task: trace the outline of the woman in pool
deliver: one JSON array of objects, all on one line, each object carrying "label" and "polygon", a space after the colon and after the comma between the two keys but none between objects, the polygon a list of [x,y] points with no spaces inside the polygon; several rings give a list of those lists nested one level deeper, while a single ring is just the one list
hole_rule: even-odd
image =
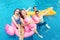
[{"label": "woman in pool", "polygon": [[43,13],[45,14],[39,15],[39,10],[38,12],[35,5],[33,8],[35,12],[35,13],[39,18],[40,21],[39,22],[37,25],[38,27],[38,25],[42,26],[40,25],[44,25],[49,29],[50,29],[49,25],[45,22],[47,21],[44,21],[43,17],[47,14],[47,12]]},{"label": "woman in pool", "polygon": [[24,29],[22,25],[21,26],[22,22],[22,21],[19,14],[20,13],[20,9],[17,8],[15,11],[13,17],[12,15],[12,20],[13,22],[16,26],[18,30],[19,36],[19,40],[23,40],[24,36],[23,38],[24,34],[23,36],[24,32]]},{"label": "woman in pool", "polygon": [[[23,19],[23,23],[26,22],[24,25],[25,26],[28,26],[28,28],[30,24],[34,24],[33,25],[29,27],[32,27],[28,30],[32,30],[41,38],[43,38],[43,36],[39,35],[39,34],[36,29],[33,30],[32,26],[36,26],[36,25],[33,21],[31,17],[27,16],[27,14],[25,10],[21,10],[20,16],[21,15],[22,15],[21,18]],[[27,20],[26,21],[26,19],[27,19]],[[25,28],[26,27],[24,27],[24,28]]]}]

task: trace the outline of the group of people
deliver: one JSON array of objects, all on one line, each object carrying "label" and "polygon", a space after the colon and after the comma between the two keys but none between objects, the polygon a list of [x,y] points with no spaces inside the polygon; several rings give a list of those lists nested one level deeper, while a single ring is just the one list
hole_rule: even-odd
[{"label": "group of people", "polygon": [[[33,7],[35,14],[33,16],[29,16],[27,15],[27,11],[31,10],[30,9],[30,7],[28,10],[22,9],[21,11],[18,7],[14,12],[14,15],[12,16],[12,20],[16,26],[16,27],[18,30],[19,36],[19,40],[24,40],[24,31],[26,27],[24,27],[29,25],[30,24],[34,24],[32,25],[36,27],[37,24],[37,27],[37,29],[36,28],[34,28],[34,31],[33,28],[32,26],[28,29],[33,31],[37,34],[40,38],[43,38],[43,36],[39,34],[37,30],[39,28],[41,26],[38,26],[39,25],[44,25],[49,29],[50,29],[49,25],[44,21],[43,16],[44,16],[48,13],[46,12],[43,13],[45,14],[39,15],[39,11],[37,10],[36,6]],[[27,19],[27,20],[26,21],[26,19]]]}]

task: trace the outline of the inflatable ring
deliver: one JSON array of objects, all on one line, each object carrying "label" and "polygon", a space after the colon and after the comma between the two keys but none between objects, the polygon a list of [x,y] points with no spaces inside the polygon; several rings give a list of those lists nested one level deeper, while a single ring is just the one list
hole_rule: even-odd
[{"label": "inflatable ring", "polygon": [[5,29],[8,35],[12,36],[13,34],[14,36],[14,28],[8,24],[6,24]]},{"label": "inflatable ring", "polygon": [[[33,35],[34,34],[34,30],[33,32],[34,28],[36,28],[36,24],[31,24],[27,26],[25,26],[24,32],[24,36],[25,38]],[[19,35],[18,30],[14,24],[13,22],[12,25],[14,27],[15,33],[18,37]],[[33,30],[28,30],[31,28],[33,28]]]},{"label": "inflatable ring", "polygon": [[[13,36],[14,34],[18,36],[19,36],[18,29],[17,30],[15,23],[14,25],[13,21],[11,27],[8,23],[5,27],[5,29],[8,35]],[[24,32],[24,36],[25,38],[33,35],[34,33],[34,31],[33,32],[34,29],[35,28],[36,28],[36,24],[35,23],[33,27],[33,24],[29,24],[31,25],[25,26]],[[28,30],[31,28],[33,29],[33,30]],[[29,26],[29,27],[28,28],[28,26]],[[31,27],[30,27],[30,26],[31,26]]]}]

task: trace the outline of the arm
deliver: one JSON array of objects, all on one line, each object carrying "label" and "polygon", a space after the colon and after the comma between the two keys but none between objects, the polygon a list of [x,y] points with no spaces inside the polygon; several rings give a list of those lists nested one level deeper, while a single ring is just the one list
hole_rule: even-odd
[{"label": "arm", "polygon": [[34,20],[33,22],[32,18],[28,18],[31,20],[27,23],[32,24],[34,24]]},{"label": "arm", "polygon": [[32,10],[31,9],[31,7],[29,7],[26,11]]},{"label": "arm", "polygon": [[34,22],[32,20],[28,23],[33,23],[34,25]]},{"label": "arm", "polygon": [[[43,16],[47,15],[49,11],[48,12],[44,11],[44,14],[41,15]],[[49,7],[51,8],[47,8],[49,9],[53,9],[53,7]]]},{"label": "arm", "polygon": [[26,24],[34,24],[34,22],[30,21]]},{"label": "arm", "polygon": [[18,26],[13,17],[12,16],[12,20],[18,29]]},{"label": "arm", "polygon": [[48,14],[49,13],[44,11],[44,14],[40,14],[39,16],[43,17],[44,16]]},{"label": "arm", "polygon": [[31,9],[31,8],[30,6],[27,10],[24,8],[22,8],[26,11],[32,10]]},{"label": "arm", "polygon": [[22,24],[20,25],[24,26],[25,24],[22,18],[20,18]]}]

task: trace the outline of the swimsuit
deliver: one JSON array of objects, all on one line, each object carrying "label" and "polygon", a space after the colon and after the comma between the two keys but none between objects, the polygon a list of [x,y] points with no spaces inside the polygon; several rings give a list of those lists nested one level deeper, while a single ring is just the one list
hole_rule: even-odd
[{"label": "swimsuit", "polygon": [[20,16],[17,20],[14,16],[14,18],[17,24],[21,24]]}]

